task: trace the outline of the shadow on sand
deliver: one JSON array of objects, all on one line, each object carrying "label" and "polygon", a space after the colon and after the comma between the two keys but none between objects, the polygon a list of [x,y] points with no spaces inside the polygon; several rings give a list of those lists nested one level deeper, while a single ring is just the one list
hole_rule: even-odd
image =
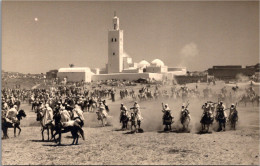
[{"label": "shadow on sand", "polygon": [[199,131],[195,134],[201,134],[199,135],[206,134],[212,134],[212,131],[204,132],[206,131]]},{"label": "shadow on sand", "polygon": [[28,141],[35,142],[54,142],[54,140],[30,140]]},{"label": "shadow on sand", "polygon": [[43,144],[43,146],[56,147],[70,146],[73,146],[77,145],[75,146],[79,145],[81,144],[73,144],[75,145],[69,144],[59,144],[61,145],[57,144]]}]

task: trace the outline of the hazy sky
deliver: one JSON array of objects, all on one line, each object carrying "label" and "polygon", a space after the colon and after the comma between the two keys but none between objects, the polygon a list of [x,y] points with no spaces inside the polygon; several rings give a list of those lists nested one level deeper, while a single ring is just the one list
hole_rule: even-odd
[{"label": "hazy sky", "polygon": [[68,67],[72,63],[77,67],[103,68],[107,62],[108,43],[108,29],[112,29],[112,20],[115,10],[120,20],[120,29],[124,30],[124,51],[133,58],[133,62],[139,62],[144,59],[150,62],[156,58],[161,59],[167,65],[171,67],[186,66],[188,70],[192,71],[197,70],[205,70],[214,65],[255,65],[259,60],[259,1],[243,2],[202,2],[197,2],[193,1],[181,2],[175,1],[169,2],[111,2],[88,2],[84,1],[72,2],[67,1],[23,2],[17,2],[2,2],[2,70],[15,71],[26,73],[39,73],[62,67]]}]

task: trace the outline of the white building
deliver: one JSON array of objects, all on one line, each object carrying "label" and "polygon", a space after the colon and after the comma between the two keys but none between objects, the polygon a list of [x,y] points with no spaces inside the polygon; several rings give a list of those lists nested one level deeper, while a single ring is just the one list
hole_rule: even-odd
[{"label": "white building", "polygon": [[168,67],[164,65],[163,61],[160,60],[160,59],[156,59],[152,61],[150,66],[146,67],[146,72],[153,73],[167,73],[168,71]]},{"label": "white building", "polygon": [[58,71],[57,76],[60,80],[64,80],[64,77],[67,81],[68,82],[80,82],[82,81],[87,82],[91,82],[91,79],[94,74],[94,73],[91,72],[90,68],[84,67],[74,67],[72,68],[60,68]]},{"label": "white building", "polygon": [[112,21],[113,29],[108,31],[108,62],[105,69],[100,69],[96,68],[91,71],[89,68],[63,68],[59,69],[58,74],[58,78],[67,78],[67,81],[82,81],[88,82],[95,81],[116,79],[119,80],[136,80],[140,78],[153,79],[157,80],[161,80],[165,78],[169,79],[173,79],[174,75],[186,75],[186,68],[169,68],[165,65],[163,61],[159,59],[155,59],[150,63],[145,60],[143,60],[138,63],[134,63],[131,57],[124,52],[123,45],[123,31],[119,27],[119,19],[115,13]]}]

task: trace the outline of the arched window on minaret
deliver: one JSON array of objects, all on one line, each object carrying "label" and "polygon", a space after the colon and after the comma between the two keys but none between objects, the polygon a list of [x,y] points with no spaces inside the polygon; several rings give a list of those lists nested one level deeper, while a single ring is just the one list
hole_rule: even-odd
[{"label": "arched window on minaret", "polygon": [[113,54],[114,55],[115,55],[114,51]]},{"label": "arched window on minaret", "polygon": [[113,42],[113,37],[111,41]]},{"label": "arched window on minaret", "polygon": [[115,37],[115,43],[117,41]]}]

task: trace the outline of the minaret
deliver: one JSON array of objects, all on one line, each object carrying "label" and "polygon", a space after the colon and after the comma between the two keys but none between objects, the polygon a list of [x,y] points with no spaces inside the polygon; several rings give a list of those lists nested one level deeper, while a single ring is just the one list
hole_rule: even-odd
[{"label": "minaret", "polygon": [[113,30],[109,30],[108,35],[108,62],[107,67],[108,73],[117,73],[122,72],[123,68],[123,30],[120,30],[119,27],[119,19],[116,15],[116,12],[114,12],[114,15],[112,23],[113,25]]}]

